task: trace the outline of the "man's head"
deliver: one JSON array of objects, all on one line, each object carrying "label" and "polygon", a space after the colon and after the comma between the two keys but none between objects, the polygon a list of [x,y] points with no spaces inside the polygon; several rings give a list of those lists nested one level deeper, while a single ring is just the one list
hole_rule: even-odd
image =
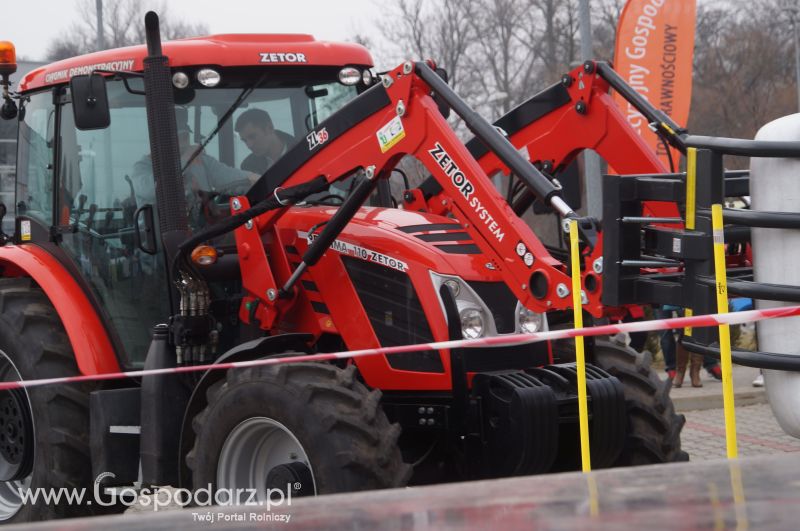
[{"label": "man's head", "polygon": [[266,111],[259,109],[251,109],[244,112],[237,120],[235,126],[235,130],[239,135],[241,139],[254,154],[258,156],[268,156],[271,148],[274,145],[277,138],[271,118]]}]

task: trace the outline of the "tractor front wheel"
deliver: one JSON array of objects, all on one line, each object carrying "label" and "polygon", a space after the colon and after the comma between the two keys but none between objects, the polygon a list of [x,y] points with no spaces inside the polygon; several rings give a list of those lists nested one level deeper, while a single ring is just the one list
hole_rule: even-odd
[{"label": "tractor front wheel", "polygon": [[614,466],[628,466],[689,460],[688,454],[681,450],[680,434],[686,418],[682,415],[676,414],[670,395],[671,383],[669,379],[662,381],[651,366],[652,359],[649,353],[638,353],[632,349],[609,341],[599,340],[595,342],[593,363],[617,378],[623,385],[628,417],[627,434],[623,450]]},{"label": "tractor front wheel", "polygon": [[405,486],[412,469],[403,463],[397,442],[400,432],[399,425],[389,423],[380,405],[380,391],[370,391],[357,380],[354,365],[343,370],[331,365],[314,363],[281,364],[228,371],[227,378],[212,385],[207,392],[208,406],[194,418],[195,445],[185,459],[192,472],[194,489],[210,489],[218,503],[265,503],[288,496],[301,496]]}]

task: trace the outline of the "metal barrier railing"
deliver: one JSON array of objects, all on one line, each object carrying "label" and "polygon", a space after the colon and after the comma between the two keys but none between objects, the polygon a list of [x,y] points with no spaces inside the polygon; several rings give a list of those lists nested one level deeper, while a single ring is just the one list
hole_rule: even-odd
[{"label": "metal barrier railing", "polygon": [[[800,142],[777,142],[708,137],[682,134],[680,138],[687,155],[687,172],[683,174],[619,176],[610,175],[604,178],[603,197],[615,197],[621,200],[604,202],[604,280],[603,303],[612,306],[628,304],[665,304],[685,308],[688,315],[716,313],[718,282],[714,274],[712,206],[723,204],[726,197],[749,195],[749,185],[747,172],[725,172],[723,165],[724,155],[760,157],[800,158]],[[725,209],[719,208],[726,226],[719,236],[729,242],[749,243],[749,228],[800,229],[800,213]],[[753,282],[751,268],[741,267],[728,272],[726,294],[771,301],[800,302],[800,286]],[[800,371],[800,357],[761,351],[732,350],[732,361],[744,366],[791,371]],[[660,200],[678,203],[685,227],[678,229],[645,223],[640,220],[643,202]],[[719,331],[711,329],[689,331],[683,342],[688,351],[721,358]],[[662,268],[661,273],[642,273],[642,267]]]}]

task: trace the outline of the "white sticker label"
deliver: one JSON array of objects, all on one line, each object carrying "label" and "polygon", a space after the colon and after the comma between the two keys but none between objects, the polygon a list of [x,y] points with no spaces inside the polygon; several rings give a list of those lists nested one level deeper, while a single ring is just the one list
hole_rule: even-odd
[{"label": "white sticker label", "polygon": [[[409,269],[407,263],[389,256],[346,242],[339,240],[334,240],[330,248],[340,253],[367,261],[379,264],[405,273]],[[315,234],[310,235],[306,232],[298,231],[298,236],[305,239],[310,244],[319,235]]]},{"label": "white sticker label", "polygon": [[672,249],[673,253],[680,253],[681,251],[681,239],[679,238],[673,238],[673,240]]},{"label": "white sticker label", "polygon": [[323,144],[328,141],[329,135],[326,128],[322,128],[319,132],[313,131],[306,137],[308,143],[308,147],[309,151],[310,151]]},{"label": "white sticker label", "polygon": [[91,74],[95,70],[118,71],[128,71],[134,68],[135,59],[123,59],[123,60],[79,66],[47,73],[45,76],[45,83],[53,83],[67,80],[74,76]]},{"label": "white sticker label", "polygon": [[20,223],[20,227],[21,241],[31,241],[31,222],[28,220],[22,220]]},{"label": "white sticker label", "polygon": [[384,153],[390,149],[405,137],[405,133],[402,122],[399,116],[397,116],[380,129],[376,134],[382,153]]}]

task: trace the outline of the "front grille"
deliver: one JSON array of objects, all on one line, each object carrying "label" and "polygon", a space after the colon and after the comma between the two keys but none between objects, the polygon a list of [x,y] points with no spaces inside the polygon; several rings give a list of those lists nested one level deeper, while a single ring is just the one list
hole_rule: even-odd
[{"label": "front grille", "polygon": [[505,283],[499,282],[489,282],[469,281],[468,284],[478,295],[484,302],[489,309],[493,316],[498,334],[514,333],[516,326],[514,314],[518,300]]},{"label": "front grille", "polygon": [[[343,256],[342,260],[381,346],[393,346],[433,342],[433,337],[428,322],[409,277],[398,271],[351,257]],[[425,351],[424,352],[395,354],[387,356],[388,363],[395,369],[423,372],[443,372],[443,366],[438,351]]]},{"label": "front grille", "polygon": [[435,231],[440,231],[463,230],[463,227],[457,223],[432,223],[428,224],[410,225],[402,227],[397,227],[400,231],[412,234],[415,233]]},{"label": "front grille", "polygon": [[[450,254],[481,254],[480,248],[473,243],[462,243],[472,241],[471,237],[468,233],[464,232],[464,228],[458,223],[438,223],[436,224],[429,224],[413,225],[397,228],[402,231],[411,234],[420,240],[434,244],[435,247],[443,252]],[[458,243],[437,243],[439,242],[460,242]]]}]

